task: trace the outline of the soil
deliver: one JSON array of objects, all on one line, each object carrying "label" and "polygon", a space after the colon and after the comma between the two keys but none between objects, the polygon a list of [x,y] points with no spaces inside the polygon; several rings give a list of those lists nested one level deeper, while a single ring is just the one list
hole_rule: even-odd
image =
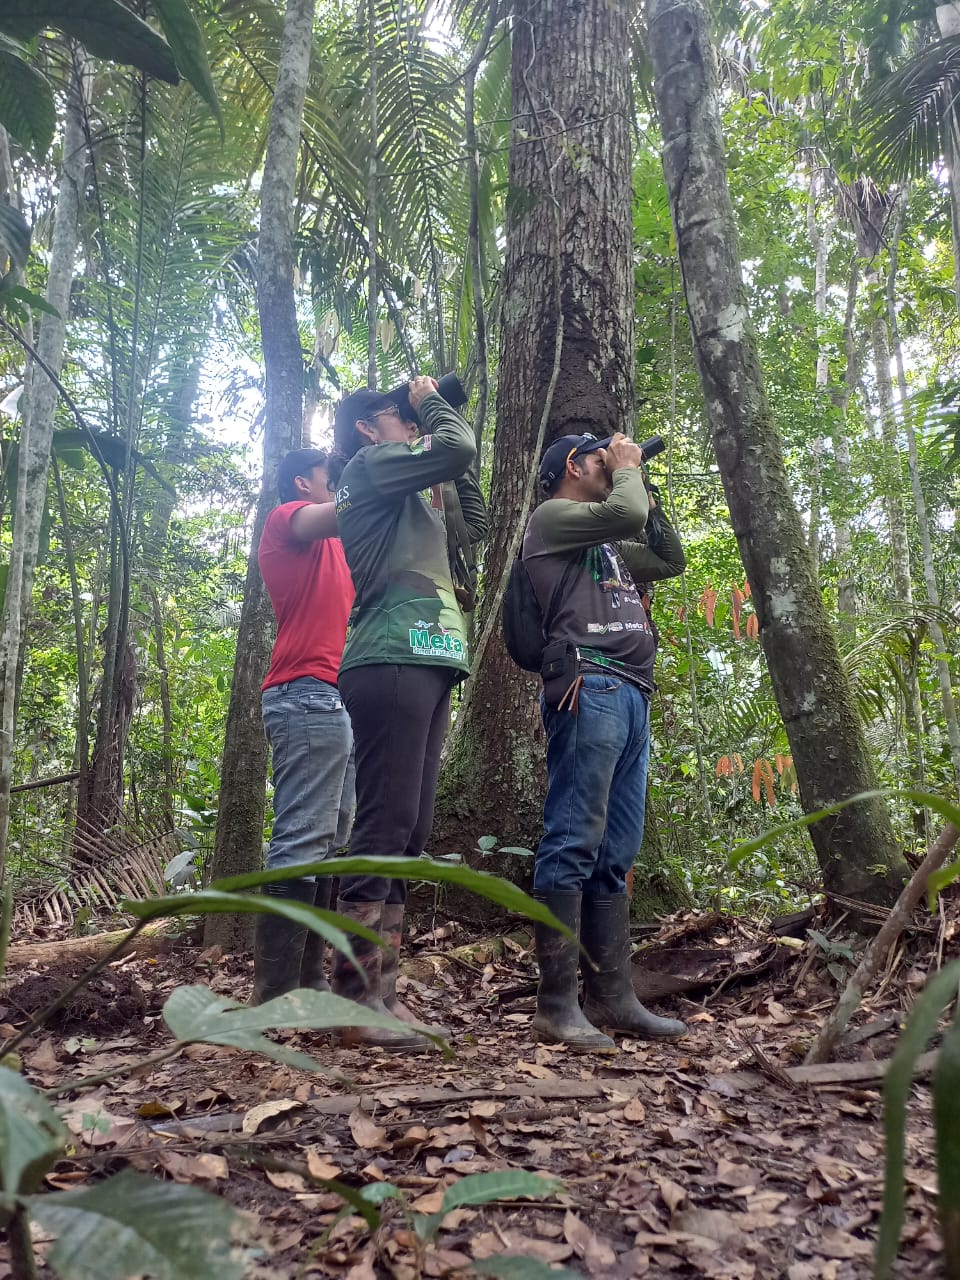
[{"label": "soil", "polygon": [[[651,1001],[659,1012],[686,1018],[690,1035],[672,1045],[619,1040],[616,1056],[582,1056],[534,1044],[530,1028],[536,967],[524,928],[493,939],[471,939],[456,925],[426,932],[410,946],[400,992],[419,1017],[452,1026],[452,1055],[395,1056],[337,1048],[320,1033],[276,1032],[283,1045],[313,1054],[322,1070],[306,1072],[236,1049],[198,1044],[142,1075],[129,1068],[171,1044],[159,1010],[175,986],[200,982],[243,1003],[251,986],[250,960],[186,948],[156,957],[128,956],[108,968],[89,989],[20,1048],[23,1070],[35,1087],[54,1088],[75,1077],[112,1072],[111,1081],[58,1098],[72,1144],[46,1181],[52,1190],[83,1186],[124,1166],[212,1191],[241,1210],[251,1248],[243,1274],[258,1280],[468,1277],[474,1261],[513,1254],[606,1280],[669,1276],[728,1280],[867,1280],[883,1192],[882,1098],[877,1081],[803,1086],[783,1073],[798,1064],[837,996],[837,960],[812,941],[786,946],[769,931],[713,915],[665,925],[658,942],[683,956],[682,993]],[[930,1102],[926,1085],[916,1085],[909,1111],[906,1226],[894,1276],[920,1279],[942,1275]],[[934,938],[921,932],[858,1014],[844,1056],[851,1061],[889,1058],[901,1020],[930,968],[956,948],[951,925]],[[448,1212],[432,1243],[421,1243],[410,1215],[437,1212],[444,1190],[468,1175],[508,1170],[535,1172],[555,1180],[536,1201],[511,1192],[497,1202]],[[8,1035],[69,976],[53,969],[13,974],[0,999],[0,1034]],[[384,1180],[398,1187],[404,1201],[386,1200],[374,1231],[323,1183],[331,1178],[356,1188]]]}]

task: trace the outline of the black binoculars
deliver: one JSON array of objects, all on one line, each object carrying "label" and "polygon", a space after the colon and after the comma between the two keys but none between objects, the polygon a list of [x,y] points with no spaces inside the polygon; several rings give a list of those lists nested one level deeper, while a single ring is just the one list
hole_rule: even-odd
[{"label": "black binoculars", "polygon": [[[449,373],[439,378],[437,392],[452,408],[457,409],[466,404],[468,397],[456,373]],[[404,383],[386,393],[396,405],[400,416],[403,420],[413,422],[420,426],[420,420],[409,399],[409,383]]]},{"label": "black binoculars", "polygon": [[649,439],[640,443],[644,462],[656,456],[665,450],[666,446],[663,437],[659,435],[655,435]]}]

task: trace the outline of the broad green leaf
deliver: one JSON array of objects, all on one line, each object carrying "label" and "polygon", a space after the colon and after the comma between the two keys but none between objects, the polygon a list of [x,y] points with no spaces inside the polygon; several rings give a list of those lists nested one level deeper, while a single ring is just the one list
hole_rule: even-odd
[{"label": "broad green leaf", "polygon": [[884,1125],[886,1142],[884,1196],[875,1255],[875,1280],[885,1280],[897,1255],[904,1214],[904,1166],[906,1111],[913,1075],[915,1061],[936,1029],[940,1016],[950,1000],[956,995],[960,961],[953,961],[931,977],[915,1003],[899,1038],[884,1080]]},{"label": "broad green leaf", "polygon": [[534,1198],[543,1198],[563,1192],[563,1185],[560,1181],[522,1170],[505,1170],[469,1175],[448,1187],[442,1199],[440,1213],[446,1213],[458,1207],[478,1205],[505,1198],[512,1199],[523,1196]]},{"label": "broad green leaf", "polygon": [[556,1194],[564,1189],[559,1181],[521,1170],[508,1169],[466,1176],[448,1187],[443,1197],[439,1211],[420,1219],[418,1229],[423,1238],[428,1240],[434,1237],[446,1214],[459,1207],[484,1204],[503,1199],[513,1199],[520,1196],[540,1198]]},{"label": "broad green leaf", "polygon": [[56,123],[56,111],[52,90],[46,79],[28,60],[27,51],[15,41],[0,33],[0,123],[24,147],[32,150],[37,159],[42,160],[46,155],[53,137]]},{"label": "broad green leaf", "polygon": [[[358,874],[386,875],[393,878],[431,883],[452,883],[509,910],[549,925],[570,936],[570,931],[557,920],[548,909],[513,884],[500,877],[465,866],[422,858],[386,858],[340,857],[295,867],[282,874],[276,871],[251,873],[214,882],[211,888],[221,892],[233,892],[303,875],[321,875],[340,876]],[[148,919],[165,913],[161,910],[152,910],[160,904],[156,899],[141,903],[133,903],[125,908],[140,916],[150,913]]]},{"label": "broad green leaf", "polygon": [[169,46],[152,28],[118,0],[3,0],[0,10],[0,29],[22,39],[32,38],[46,27],[53,27],[80,41],[92,55],[114,62],[133,65],[145,73],[172,84],[180,82],[176,62]]},{"label": "broad green leaf", "polygon": [[61,1280],[128,1280],[133,1276],[149,1275],[154,1280],[236,1280],[243,1268],[231,1252],[230,1237],[237,1215],[226,1201],[190,1186],[156,1180],[127,1170],[86,1190],[31,1197],[28,1203],[31,1218],[57,1237],[48,1261]]},{"label": "broad green leaf", "polygon": [[505,1280],[582,1280],[580,1274],[561,1267],[554,1267],[536,1258],[511,1255],[501,1255],[478,1260],[471,1265],[473,1274]]},{"label": "broad green leaf", "polygon": [[0,1065],[0,1190],[7,1194],[33,1191],[61,1153],[67,1136],[59,1118],[42,1096],[16,1072]]},{"label": "broad green leaf", "polygon": [[212,110],[218,122],[223,138],[223,124],[221,111],[210,69],[201,29],[190,7],[185,0],[152,0],[152,6],[158,16],[180,72]]},{"label": "broad green leaf", "polygon": [[[31,235],[30,228],[19,211],[7,204],[0,204],[0,250],[3,257],[9,257],[13,267],[23,269],[26,265],[29,254]],[[0,78],[3,73],[2,60],[0,60]],[[3,92],[0,87],[0,99]]]},{"label": "broad green leaf", "polygon": [[60,314],[56,307],[49,304],[43,296],[22,286],[16,286],[4,287],[0,284],[0,306],[7,306],[12,302],[22,304],[18,309],[25,307],[60,318]]},{"label": "broad green leaf", "polygon": [[947,1275],[960,1275],[960,1021],[955,1020],[945,1035],[939,1051],[932,1082],[936,1140],[938,1179],[938,1214],[943,1241]]},{"label": "broad green leaf", "polygon": [[334,1179],[311,1178],[313,1183],[337,1194],[345,1201],[345,1205],[324,1233],[323,1239],[327,1238],[335,1225],[349,1214],[351,1208],[363,1218],[371,1232],[379,1227],[381,1220],[381,1214],[378,1206],[387,1199],[397,1199],[403,1202],[403,1194],[394,1184],[386,1182],[382,1183],[371,1182],[358,1189]]},{"label": "broad green leaf", "polygon": [[310,1056],[276,1044],[261,1033],[268,1030],[292,1029],[328,1030],[341,1027],[376,1027],[409,1032],[409,1026],[388,1014],[380,1014],[334,994],[305,988],[296,990],[254,1007],[244,1006],[218,995],[202,985],[176,987],[163,1008],[164,1021],[179,1041],[220,1044],[257,1052],[308,1070],[323,1070]]},{"label": "broad green leaf", "polygon": [[353,958],[353,950],[345,930],[383,946],[383,939],[374,931],[348,917],[290,899],[262,893],[258,895],[226,893],[211,888],[188,894],[179,894],[166,897],[127,901],[123,908],[139,918],[148,920],[165,916],[186,916],[237,912],[279,915],[320,935],[336,949]]}]

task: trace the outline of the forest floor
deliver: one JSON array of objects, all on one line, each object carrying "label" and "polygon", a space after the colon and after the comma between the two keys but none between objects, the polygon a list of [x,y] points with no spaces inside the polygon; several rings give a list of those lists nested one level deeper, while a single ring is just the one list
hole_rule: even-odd
[{"label": "forest floor", "polygon": [[[939,952],[954,950],[953,927],[914,937],[856,1017],[841,1056],[859,1066],[815,1068],[812,1083],[796,1069],[837,994],[841,962],[812,940],[783,939],[746,921],[699,914],[669,923],[644,940],[651,950],[637,980],[644,992],[675,989],[654,1006],[688,1020],[689,1036],[670,1045],[619,1040],[617,1056],[582,1056],[535,1045],[530,1032],[536,967],[525,929],[477,942],[456,924],[421,933],[409,946],[400,993],[425,1021],[442,1018],[452,1029],[452,1054],[401,1057],[334,1048],[320,1033],[276,1033],[286,1043],[315,1055],[325,1072],[306,1073],[242,1051],[198,1044],[143,1075],[121,1072],[171,1043],[159,1011],[174,986],[197,982],[244,1002],[251,984],[251,961],[177,944],[156,955],[132,954],[112,964],[83,995],[22,1046],[23,1071],[35,1086],[49,1089],[77,1076],[117,1071],[116,1081],[59,1099],[73,1144],[46,1181],[51,1188],[73,1189],[126,1166],[211,1190],[243,1211],[251,1251],[245,1274],[255,1278],[329,1277],[338,1280],[468,1276],[472,1261],[500,1253],[535,1258],[605,1280],[663,1276],[734,1280],[847,1280],[869,1276],[883,1186],[881,1063],[891,1054],[900,1018]],[[930,1101],[922,1083],[911,1100],[907,1152],[907,1215],[896,1277],[941,1275]],[[437,1212],[444,1189],[466,1175],[501,1170],[539,1171],[561,1184],[540,1200],[514,1199],[448,1212],[433,1243],[422,1244],[409,1215]],[[13,967],[0,994],[0,1034],[9,1034],[83,966],[62,960]],[[333,1177],[354,1187],[387,1180],[401,1189],[406,1202],[386,1201],[374,1232],[359,1216],[340,1216],[344,1201],[315,1182]]]}]

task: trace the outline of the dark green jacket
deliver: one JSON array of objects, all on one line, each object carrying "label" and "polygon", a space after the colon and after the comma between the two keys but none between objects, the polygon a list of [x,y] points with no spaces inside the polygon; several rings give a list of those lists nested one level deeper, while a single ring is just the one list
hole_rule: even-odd
[{"label": "dark green jacket", "polygon": [[338,528],[356,591],[340,670],[380,663],[448,666],[466,674],[469,669],[465,621],[454,595],[443,520],[423,491],[445,481],[454,481],[468,531],[475,542],[486,536],[486,510],[477,481],[467,474],[477,450],[472,429],[438,394],[431,394],[419,408],[424,434],[415,444],[387,443],[362,448],[344,468],[336,494]]}]

